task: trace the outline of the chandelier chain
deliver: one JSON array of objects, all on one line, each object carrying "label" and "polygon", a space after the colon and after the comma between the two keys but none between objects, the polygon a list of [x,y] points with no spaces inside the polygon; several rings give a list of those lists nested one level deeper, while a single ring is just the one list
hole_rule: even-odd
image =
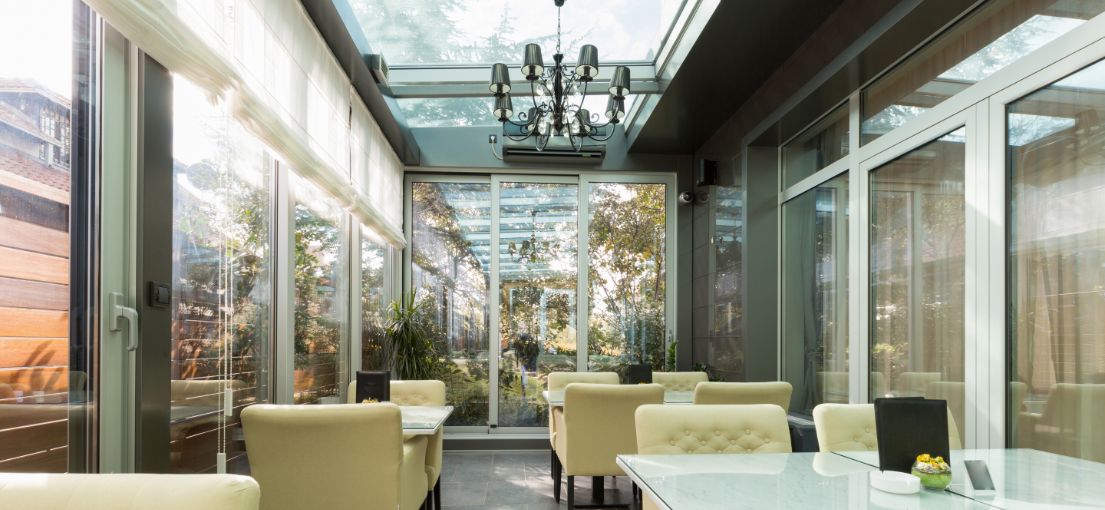
[{"label": "chandelier chain", "polygon": [[556,53],[559,54],[561,53],[561,10],[562,8],[558,6],[557,9],[557,40]]}]

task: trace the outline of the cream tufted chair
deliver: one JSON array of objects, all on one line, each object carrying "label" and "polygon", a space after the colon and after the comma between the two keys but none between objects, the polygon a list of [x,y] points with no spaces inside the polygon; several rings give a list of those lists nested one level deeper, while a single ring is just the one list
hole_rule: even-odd
[{"label": "cream tufted chair", "polygon": [[[563,391],[568,384],[577,382],[581,383],[608,384],[616,385],[620,383],[619,375],[615,372],[550,372],[546,383],[548,391]],[[561,468],[555,450],[555,438],[557,433],[556,424],[556,417],[563,411],[562,407],[549,407],[550,458],[551,474],[554,480],[558,479]]]},{"label": "cream tufted chair", "polygon": [[[877,450],[878,446],[876,433],[874,404],[820,404],[814,408],[813,415],[820,452],[847,451],[860,451]],[[957,450],[963,447],[952,413],[948,412],[949,442],[950,449]]]},{"label": "cream tufted chair", "polygon": [[[392,380],[390,384],[390,402],[400,406],[446,406],[446,387],[444,382],[436,380]],[[432,496],[435,508],[441,508],[441,498],[440,477],[443,460],[443,430],[439,430],[433,435],[427,437],[425,469],[427,478],[427,485],[431,493],[428,498]],[[347,402],[355,404],[356,392],[356,380],[349,384],[347,395]]]},{"label": "cream tufted chair", "polygon": [[427,493],[427,480],[425,472],[426,436],[416,436],[404,442],[400,409],[391,403],[357,405],[276,405],[260,404],[247,407],[241,412],[252,475],[262,487],[262,510],[298,510],[307,508],[346,509],[415,510],[421,506]]},{"label": "cream tufted chair", "polygon": [[788,453],[792,451],[788,425],[786,415],[779,406],[767,404],[753,405],[722,405],[700,406],[646,405],[638,408],[635,417],[638,455],[668,454],[755,453]]},{"label": "cream tufted chair", "polygon": [[[642,455],[744,453],[788,453],[792,451],[787,417],[778,405],[761,404],[757,405],[719,405],[697,406],[645,405],[638,408],[635,415],[637,442],[637,453]],[[645,509],[657,508],[649,498],[642,503]]]},{"label": "cream tufted chair", "polygon": [[257,482],[248,476],[222,474],[186,475],[146,474],[57,474],[35,473],[0,473],[0,508],[27,510],[62,510],[78,508],[85,510],[145,510],[155,508],[162,510],[258,510],[260,494]]},{"label": "cream tufted chair", "polygon": [[666,391],[693,391],[699,383],[708,381],[708,374],[705,372],[653,372],[651,381],[664,387]]},{"label": "cream tufted chair", "polygon": [[[564,412],[556,415],[557,429],[555,452],[567,477],[568,508],[575,509],[574,492],[575,476],[592,476],[595,487],[594,493],[601,505],[603,490],[603,477],[625,475],[615,462],[618,454],[632,454],[637,452],[635,413],[639,406],[649,404],[663,404],[664,388],[656,384],[626,385],[571,383],[565,389]],[[560,499],[560,476],[554,480],[554,494],[558,503]]]},{"label": "cream tufted chair", "polygon": [[695,389],[693,404],[723,404],[736,405],[759,404],[775,404],[782,408],[785,414],[789,410],[792,388],[790,383],[779,381],[774,382],[745,382],[741,383],[709,382],[699,384]]}]

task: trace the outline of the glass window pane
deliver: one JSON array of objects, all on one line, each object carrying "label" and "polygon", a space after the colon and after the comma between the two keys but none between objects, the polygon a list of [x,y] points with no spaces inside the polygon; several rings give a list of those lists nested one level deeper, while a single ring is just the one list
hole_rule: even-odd
[{"label": "glass window pane", "polygon": [[1008,253],[1010,363],[1009,414],[1010,445],[1044,450],[1105,463],[1105,341],[1105,292],[1105,173],[1105,63],[1098,63],[1008,105],[1009,227]]},{"label": "glass window pane", "polygon": [[362,370],[388,370],[385,352],[386,343],[385,332],[387,309],[385,283],[385,265],[390,248],[369,228],[361,225],[361,247],[360,251],[361,263],[361,321],[362,325],[361,342]]},{"label": "glass window pane", "polygon": [[345,230],[347,216],[334,200],[309,181],[293,174],[292,185],[295,192],[295,270],[294,403],[339,403],[343,389],[340,383],[346,380],[347,311],[348,293],[345,283],[348,279],[348,253]]},{"label": "glass window pane", "polygon": [[1001,0],[986,3],[983,7],[864,91],[862,113],[861,142],[866,143],[898,127],[967,87],[993,74],[1071,30],[1105,10],[1105,1],[1073,2],[1062,0]]},{"label": "glass window pane", "polygon": [[491,207],[489,183],[432,183],[416,182],[411,185],[412,207],[411,288],[417,292],[420,299],[430,299],[428,309],[431,328],[445,365],[440,377],[446,382],[448,402],[456,408],[446,424],[451,425],[488,425],[489,321]]},{"label": "glass window pane", "polygon": [[71,165],[71,106],[75,41],[73,3],[69,0],[46,0],[38,2],[4,2],[0,19],[0,247],[0,369],[0,471],[63,472],[69,470],[68,448],[80,446],[76,438],[70,445],[68,424],[69,402],[77,402],[88,376],[70,369],[69,306],[71,168],[80,168],[79,163]]},{"label": "glass window pane", "polygon": [[847,103],[838,108],[783,147],[784,187],[789,187],[846,156],[849,152],[849,113]]},{"label": "glass window pane", "polygon": [[[692,350],[693,370],[709,371],[710,376],[723,381],[746,381],[743,338],[743,266],[745,193],[739,173],[732,179],[736,186],[718,186],[713,188],[705,205],[693,207],[696,225],[704,224],[711,228],[693,228],[695,258],[700,251],[706,255],[692,260],[707,260],[693,267],[692,314],[691,328],[694,346],[703,346]],[[675,363],[675,359],[666,359],[669,367]]]},{"label": "glass window pane", "polygon": [[[357,23],[374,51],[382,52],[391,65],[414,64],[490,64],[496,62],[521,64],[524,45],[531,42],[541,44],[546,63],[551,63],[556,44],[557,10],[553,2],[482,0],[459,1],[451,0],[347,0]],[[574,62],[582,45],[591,44],[599,47],[600,62],[629,61],[653,61],[681,6],[683,0],[617,0],[598,3],[570,2],[565,5],[562,18],[563,46],[567,62]]]},{"label": "glass window pane", "polygon": [[964,404],[965,216],[964,189],[965,150],[964,128],[913,150],[871,172],[870,258],[871,370],[871,396],[924,396],[946,399],[960,431],[964,431]]},{"label": "glass window pane", "polygon": [[[397,101],[409,128],[473,126],[498,126],[499,122],[491,113],[493,102],[493,97],[479,97],[475,98],[399,98]],[[604,111],[608,95],[588,94],[583,102],[583,107],[595,113]],[[516,107],[521,108],[533,101],[523,93],[519,92],[513,95]],[[625,108],[627,112],[636,100],[637,95],[631,94],[625,97]],[[577,102],[577,98],[571,100]]]},{"label": "glass window pane", "polygon": [[[216,472],[216,453],[227,453],[227,472],[248,473],[243,443],[225,429],[239,426],[237,409],[267,399],[272,292],[271,279],[271,166],[263,146],[234,123],[224,105],[210,103],[204,91],[181,77],[174,77],[173,285],[172,306],[170,470],[181,473]],[[224,393],[229,389],[233,395],[234,417],[222,415]]]},{"label": "glass window pane", "polygon": [[540,396],[550,371],[576,371],[577,338],[576,327],[578,268],[577,260],[578,184],[508,183],[500,186],[499,248],[500,341],[498,426],[543,426],[546,422],[547,407]]},{"label": "glass window pane", "polygon": [[629,364],[649,363],[656,369],[663,369],[666,334],[665,307],[666,275],[666,185],[660,184],[592,183],[588,192],[589,208],[589,274],[588,371],[623,370]]},{"label": "glass window pane", "polygon": [[783,296],[784,335],[783,342],[783,378],[794,386],[790,410],[808,414],[820,403],[849,403],[848,326],[848,175],[843,174],[787,202],[784,207]]}]

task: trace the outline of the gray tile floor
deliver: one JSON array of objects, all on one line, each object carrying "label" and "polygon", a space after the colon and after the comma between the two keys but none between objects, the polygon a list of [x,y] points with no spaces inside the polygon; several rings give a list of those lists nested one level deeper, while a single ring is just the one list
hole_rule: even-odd
[{"label": "gray tile floor", "polygon": [[[557,504],[553,497],[553,482],[550,474],[549,451],[513,451],[509,452],[444,452],[442,473],[442,506],[448,510],[488,509],[539,510],[566,508],[566,485],[562,486],[561,503]],[[608,476],[604,496],[606,503],[631,502],[631,484],[627,477],[617,477],[616,482]],[[582,504],[591,504],[591,478],[580,477],[577,481],[576,502]]]}]

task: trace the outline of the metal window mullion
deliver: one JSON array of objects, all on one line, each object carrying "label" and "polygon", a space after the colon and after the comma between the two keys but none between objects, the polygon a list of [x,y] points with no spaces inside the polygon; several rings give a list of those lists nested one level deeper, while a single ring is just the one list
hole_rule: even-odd
[{"label": "metal window mullion", "polygon": [[344,392],[349,380],[353,379],[355,372],[362,369],[362,365],[363,303],[361,293],[363,288],[362,281],[363,277],[361,223],[352,220],[349,238],[350,252],[349,279],[349,325],[348,329],[350,338],[349,345],[347,380],[341,387],[339,393]]},{"label": "metal window mullion", "polygon": [[588,340],[590,312],[589,293],[589,215],[590,179],[585,175],[581,175],[578,179],[579,184],[577,222],[577,328],[577,350],[576,371],[589,371],[588,362]]},{"label": "metal window mullion", "polygon": [[848,343],[849,403],[867,403],[870,394],[869,385],[870,378],[869,363],[869,312],[868,307],[869,287],[868,212],[870,201],[866,169],[861,167],[860,161],[859,140],[861,93],[857,91],[851,95],[849,102],[849,160],[848,229],[849,233],[848,242]]},{"label": "metal window mullion", "polygon": [[273,392],[276,404],[290,404],[294,402],[294,347],[295,283],[294,279],[295,251],[294,238],[295,234],[294,193],[291,184],[290,168],[284,163],[276,163],[277,184],[276,193],[277,207],[275,231],[276,253],[275,318],[274,329],[276,341],[273,356],[275,363]]},{"label": "metal window mullion", "polygon": [[490,255],[489,310],[489,372],[488,397],[489,395],[488,423],[489,427],[496,427],[498,422],[498,412],[500,337],[500,263],[499,257],[500,231],[500,193],[502,181],[498,176],[492,176],[490,184],[490,240],[489,245],[491,256]]}]

